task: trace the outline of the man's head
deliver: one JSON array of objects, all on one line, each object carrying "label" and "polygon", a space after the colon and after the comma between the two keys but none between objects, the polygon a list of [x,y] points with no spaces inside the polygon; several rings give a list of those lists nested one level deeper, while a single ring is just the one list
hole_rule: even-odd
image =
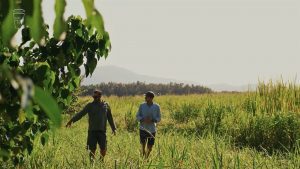
[{"label": "man's head", "polygon": [[149,91],[144,94],[145,98],[145,101],[148,103],[152,103],[153,101],[154,96],[155,96],[154,92],[150,91]]},{"label": "man's head", "polygon": [[95,90],[94,90],[92,98],[93,96],[94,100],[100,100],[100,99],[102,95],[102,91],[97,89]]}]

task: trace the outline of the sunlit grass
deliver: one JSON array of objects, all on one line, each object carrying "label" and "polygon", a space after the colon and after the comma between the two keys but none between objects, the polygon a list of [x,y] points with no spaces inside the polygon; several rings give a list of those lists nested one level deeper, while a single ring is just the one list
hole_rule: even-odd
[{"label": "sunlit grass", "polygon": [[[148,160],[141,158],[139,151],[140,146],[139,143],[138,133],[129,133],[125,131],[120,131],[117,136],[108,135],[108,153],[103,164],[100,160],[96,160],[95,164],[91,165],[88,159],[88,153],[85,149],[86,137],[86,124],[82,121],[70,129],[62,129],[53,136],[53,140],[50,140],[46,146],[36,145],[38,146],[32,156],[28,158],[26,165],[29,168],[116,168],[141,168],[220,168],[291,168],[298,168],[300,163],[299,156],[293,154],[285,156],[277,155],[269,156],[264,153],[249,148],[239,149],[233,147],[225,140],[221,138],[215,138],[211,135],[204,138],[200,138],[194,135],[184,136],[172,132],[166,133],[158,133],[154,150]],[[99,151],[96,155],[99,156]]]},{"label": "sunlit grass", "polygon": [[[33,154],[26,158],[24,168],[31,168],[157,168],[283,168],[300,168],[299,142],[300,136],[299,109],[300,87],[289,84],[275,84],[261,84],[256,92],[245,93],[192,95],[182,96],[159,96],[155,98],[156,102],[161,105],[162,121],[158,126],[158,131],[155,146],[150,158],[146,160],[140,157],[140,147],[137,123],[133,119],[139,105],[143,100],[143,96],[117,97],[113,96],[103,98],[111,104],[112,111],[118,130],[117,136],[113,136],[108,128],[108,152],[104,162],[97,160],[92,166],[89,161],[88,154],[85,148],[87,133],[87,119],[85,118],[74,124],[72,128],[62,127],[52,134],[47,144],[43,147],[37,139]],[[90,97],[79,98],[78,109],[91,100]],[[65,122],[71,115],[64,115]],[[100,156],[98,151],[96,156]]]}]

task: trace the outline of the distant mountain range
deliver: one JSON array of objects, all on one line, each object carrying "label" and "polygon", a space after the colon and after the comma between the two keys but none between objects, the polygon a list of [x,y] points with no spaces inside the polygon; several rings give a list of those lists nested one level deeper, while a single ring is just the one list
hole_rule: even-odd
[{"label": "distant mountain range", "polygon": [[[172,82],[190,84],[201,85],[203,85],[196,82],[185,81],[181,81],[176,79],[166,78],[162,78],[153,76],[143,75],[136,73],[127,69],[115,66],[103,66],[97,69],[96,69],[92,76],[84,79],[82,84],[84,85],[97,84],[104,82],[105,83],[109,82],[126,83],[130,83],[140,81],[140,82],[151,83],[163,83],[163,84]],[[213,84],[211,85],[204,85],[215,91],[247,91],[248,89],[252,90],[256,88],[256,85],[252,85],[236,86],[225,84]]]},{"label": "distant mountain range", "polygon": [[130,83],[140,81],[140,82],[151,83],[161,83],[178,82],[178,80],[165,78],[161,78],[152,76],[138,74],[127,69],[115,66],[103,66],[101,67],[96,69],[92,76],[92,77],[85,78],[83,82],[84,85],[91,84],[97,84],[103,82],[108,83],[106,82],[111,82]]}]

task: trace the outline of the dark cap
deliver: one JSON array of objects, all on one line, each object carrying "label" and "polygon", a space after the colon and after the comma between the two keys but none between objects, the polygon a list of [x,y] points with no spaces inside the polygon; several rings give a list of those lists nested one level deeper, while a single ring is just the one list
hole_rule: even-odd
[{"label": "dark cap", "polygon": [[154,98],[155,95],[154,92],[150,91],[148,91],[144,94],[147,98],[148,97]]},{"label": "dark cap", "polygon": [[97,93],[102,94],[102,91],[98,89],[96,89],[95,88],[94,93]]}]

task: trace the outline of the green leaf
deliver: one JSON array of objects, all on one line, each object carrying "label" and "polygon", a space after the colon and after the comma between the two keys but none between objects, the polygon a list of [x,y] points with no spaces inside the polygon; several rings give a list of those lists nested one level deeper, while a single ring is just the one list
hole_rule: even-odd
[{"label": "green leaf", "polygon": [[42,82],[42,83],[45,88],[46,86],[48,90],[52,90],[51,89],[55,81],[55,72],[50,69],[49,65],[45,64],[37,68],[36,72],[38,76],[39,81]]},{"label": "green leaf", "polygon": [[0,157],[8,157],[9,155],[8,151],[3,149],[1,149],[0,152]]},{"label": "green leaf", "polygon": [[87,53],[87,65],[89,69],[89,73],[92,74],[94,71],[97,65],[97,59],[95,57],[95,53],[90,50],[88,50]]},{"label": "green leaf", "polygon": [[22,29],[22,43],[25,43],[31,39],[30,33],[30,29],[28,27],[24,27],[26,28]]},{"label": "green leaf", "polygon": [[56,0],[55,3],[55,10],[56,16],[53,27],[54,33],[54,37],[57,39],[59,39],[60,35],[65,31],[66,27],[66,21],[64,19],[64,14],[65,10],[66,2],[65,0]]},{"label": "green leaf", "polygon": [[47,133],[43,133],[41,137],[41,144],[44,146],[47,142],[49,138],[49,135]]},{"label": "green leaf", "polygon": [[33,107],[30,105],[26,107],[25,111],[25,115],[28,120],[33,122],[34,124],[36,122],[37,114],[36,116],[33,112]]},{"label": "green leaf", "polygon": [[13,53],[11,57],[10,58],[9,64],[12,66],[16,67],[19,66],[20,59],[19,58],[19,57],[17,53]]},{"label": "green leaf", "polygon": [[79,75],[78,77],[76,77],[73,81],[76,87],[79,87],[80,85],[80,83],[81,79]]},{"label": "green leaf", "polygon": [[25,112],[21,110],[20,112],[19,110],[19,115],[18,120],[21,125],[25,120],[26,119]]},{"label": "green leaf", "polygon": [[17,31],[17,29],[15,27],[13,13],[13,9],[15,9],[17,5],[16,4],[14,0],[10,0],[9,3],[9,8],[8,13],[4,19],[1,24],[1,33],[2,43],[7,46],[10,46],[10,41],[11,39]]},{"label": "green leaf", "polygon": [[56,102],[53,97],[49,94],[50,93],[43,90],[43,89],[37,86],[35,86],[35,93],[33,99],[43,110],[47,115],[53,123],[55,127],[59,127],[61,123],[61,111],[58,106]]},{"label": "green leaf", "polygon": [[105,42],[106,40],[105,47],[105,48],[109,50],[110,52],[111,48],[111,43],[110,39],[109,34],[108,32],[105,32],[104,37]]},{"label": "green leaf", "polygon": [[80,67],[79,69],[78,65],[74,64],[69,64],[67,67],[69,72],[70,72],[72,76],[80,76],[81,70],[80,72]]},{"label": "green leaf", "polygon": [[25,24],[30,27],[30,33],[35,41],[36,41],[38,44],[44,35],[45,37],[46,32],[45,30],[44,23],[42,15],[42,5],[41,7],[42,0],[25,0],[27,1],[22,1],[22,7],[23,5],[26,11]]},{"label": "green leaf", "polygon": [[66,100],[66,104],[69,105],[72,103],[72,97],[73,99],[72,95],[71,95],[67,97]]},{"label": "green leaf", "polygon": [[78,87],[75,87],[73,81],[69,81],[68,85],[68,89],[71,93],[73,91]]},{"label": "green leaf", "polygon": [[97,60],[94,56],[92,59],[92,60],[89,61],[89,71],[91,75],[94,71],[97,65]]},{"label": "green leaf", "polygon": [[61,92],[61,96],[64,100],[65,99],[69,96],[70,93],[68,89],[63,89]]},{"label": "green leaf", "polygon": [[94,0],[82,0],[82,2],[83,2],[87,17],[87,21],[88,25],[90,25],[96,29],[103,39],[103,37],[105,32],[104,23],[102,16],[94,6]]},{"label": "green leaf", "polygon": [[89,66],[86,64],[84,64],[85,70],[85,76],[88,77],[89,73]]},{"label": "green leaf", "polygon": [[9,11],[9,0],[1,0],[0,3],[0,22],[2,22],[7,15]]},{"label": "green leaf", "polygon": [[[39,82],[42,82],[46,85],[45,86],[51,81],[48,78],[49,73],[47,72],[51,71],[48,64],[45,62],[39,62],[35,65],[37,66],[36,70],[35,74],[36,72],[36,77]],[[43,81],[47,81],[47,82],[44,83],[45,82]]]},{"label": "green leaf", "polygon": [[83,36],[82,29],[78,28],[80,29],[78,29],[75,31],[78,36],[81,37]]},{"label": "green leaf", "polygon": [[54,84],[56,76],[55,78],[55,72],[54,71],[50,71],[49,80],[50,78],[50,84],[48,85],[52,86]]}]

